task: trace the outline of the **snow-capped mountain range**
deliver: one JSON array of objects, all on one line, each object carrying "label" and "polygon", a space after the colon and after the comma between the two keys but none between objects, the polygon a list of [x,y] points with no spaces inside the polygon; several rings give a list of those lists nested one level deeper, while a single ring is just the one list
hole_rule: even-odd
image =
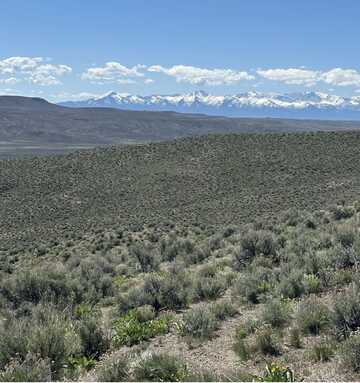
[{"label": "snow-capped mountain range", "polygon": [[193,113],[203,113],[213,115],[259,117],[309,118],[334,119],[353,119],[360,120],[360,96],[349,97],[349,98],[318,92],[288,93],[283,94],[273,93],[267,94],[255,92],[250,92],[226,96],[212,95],[202,91],[197,91],[192,93],[183,94],[142,96],[123,93],[110,92],[101,96],[82,101],[69,101],[60,103],[60,105],[71,107],[106,107],[135,110],[170,111]]}]

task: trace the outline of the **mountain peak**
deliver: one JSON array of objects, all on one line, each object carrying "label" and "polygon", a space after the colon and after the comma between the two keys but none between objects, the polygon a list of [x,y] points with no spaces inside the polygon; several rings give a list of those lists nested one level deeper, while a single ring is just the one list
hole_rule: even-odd
[{"label": "mountain peak", "polygon": [[261,93],[254,91],[233,95],[222,96],[210,94],[200,89],[190,93],[183,94],[161,95],[157,94],[148,96],[135,95],[111,91],[102,96],[85,101],[61,103],[65,106],[80,107],[109,107],[123,109],[161,111],[171,111],[193,113],[202,113],[228,116],[267,117],[302,118],[329,118],[360,119],[360,97],[345,98],[331,94],[311,91],[287,93]]}]

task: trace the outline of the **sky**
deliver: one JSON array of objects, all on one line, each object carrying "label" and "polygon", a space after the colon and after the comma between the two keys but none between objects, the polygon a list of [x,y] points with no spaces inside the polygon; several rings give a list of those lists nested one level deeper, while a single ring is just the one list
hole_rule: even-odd
[{"label": "sky", "polygon": [[360,95],[360,0],[250,0],[53,0],[0,0],[0,94],[14,94],[43,97],[53,101],[85,99],[112,91],[135,94],[172,94],[202,90],[214,94],[231,94],[251,91],[264,92],[290,92],[319,91],[349,97]]}]

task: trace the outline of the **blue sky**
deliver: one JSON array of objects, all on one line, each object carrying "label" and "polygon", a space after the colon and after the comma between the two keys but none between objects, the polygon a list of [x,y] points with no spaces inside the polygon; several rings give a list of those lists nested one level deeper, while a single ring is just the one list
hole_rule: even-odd
[{"label": "blue sky", "polygon": [[215,94],[227,94],[247,91],[274,92],[286,92],[315,90],[347,96],[359,95],[360,85],[360,0],[307,0],[297,1],[275,0],[172,0],[83,0],[0,0],[0,93],[42,96],[52,100],[84,98],[112,90],[122,92],[142,94],[187,92],[202,89]]}]

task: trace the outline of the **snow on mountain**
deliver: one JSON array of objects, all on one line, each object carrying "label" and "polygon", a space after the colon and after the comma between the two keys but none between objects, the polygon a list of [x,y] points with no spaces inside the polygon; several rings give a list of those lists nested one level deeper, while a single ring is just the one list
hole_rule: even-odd
[{"label": "snow on mountain", "polygon": [[233,95],[222,96],[209,94],[203,91],[198,91],[185,94],[143,96],[124,93],[110,92],[101,96],[82,101],[72,101],[60,103],[61,105],[71,107],[110,107],[122,109],[164,111],[164,110],[193,113],[203,113],[216,115],[235,116],[312,118],[347,119],[360,119],[360,96],[347,98],[320,92],[302,92],[284,94],[272,93],[268,94],[256,92],[250,92]]}]

